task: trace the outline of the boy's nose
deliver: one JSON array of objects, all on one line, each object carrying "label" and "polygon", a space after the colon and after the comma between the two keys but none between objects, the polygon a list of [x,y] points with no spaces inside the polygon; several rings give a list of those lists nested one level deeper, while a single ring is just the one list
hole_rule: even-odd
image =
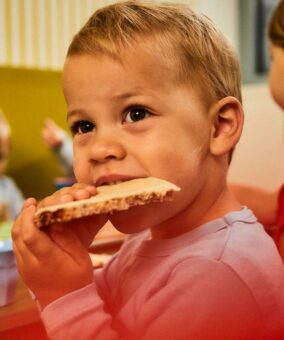
[{"label": "boy's nose", "polygon": [[126,151],[125,148],[121,142],[115,134],[111,133],[104,135],[104,137],[98,136],[98,135],[95,137],[91,147],[90,154],[90,160],[95,162],[102,163],[107,161],[111,159],[115,159],[119,160],[123,159],[126,155]]}]

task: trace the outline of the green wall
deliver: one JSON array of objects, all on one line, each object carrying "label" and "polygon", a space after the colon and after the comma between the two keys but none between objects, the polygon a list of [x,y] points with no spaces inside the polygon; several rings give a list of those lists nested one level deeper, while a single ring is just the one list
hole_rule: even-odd
[{"label": "green wall", "polygon": [[47,148],[43,142],[41,136],[41,130],[44,117],[52,117],[62,128],[67,129],[66,118],[66,107],[61,88],[61,72],[55,72],[20,69],[0,68],[0,106],[3,110],[11,125],[12,131],[12,152],[7,170],[7,174],[14,178],[26,197],[33,196],[39,199],[51,193],[54,187],[53,182],[54,178],[64,175],[57,161],[52,153]]}]

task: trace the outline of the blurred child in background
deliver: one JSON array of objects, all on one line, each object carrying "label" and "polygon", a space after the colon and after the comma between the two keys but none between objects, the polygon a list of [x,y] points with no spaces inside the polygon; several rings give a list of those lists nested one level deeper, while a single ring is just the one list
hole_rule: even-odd
[{"label": "blurred child in background", "polygon": [[[283,259],[284,259],[284,235],[283,231],[284,225],[284,184],[275,191],[271,192],[260,188],[236,184],[232,184],[231,189],[235,195],[242,204],[246,205],[252,209],[260,221],[267,229],[269,231],[271,227],[276,229],[276,232],[273,232],[275,240],[277,244]],[[275,9],[269,23],[268,30],[268,35],[270,42],[271,64],[269,80],[269,85],[272,97],[279,106],[284,110],[284,1],[281,0]]]},{"label": "blurred child in background", "polygon": [[71,139],[65,131],[61,128],[50,118],[46,118],[44,121],[42,131],[42,138],[47,147],[51,150],[58,160],[64,172],[67,177],[73,177],[73,147]]},{"label": "blurred child in background", "polygon": [[0,110],[0,221],[14,220],[18,214],[20,210],[24,200],[23,196],[21,192],[17,186],[12,178],[8,177],[5,173],[8,161],[9,156],[11,151],[11,131],[10,126],[7,120],[2,112]]}]

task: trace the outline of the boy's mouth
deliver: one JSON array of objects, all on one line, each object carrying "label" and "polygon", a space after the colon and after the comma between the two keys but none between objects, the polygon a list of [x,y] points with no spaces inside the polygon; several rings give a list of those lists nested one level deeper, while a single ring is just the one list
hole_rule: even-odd
[{"label": "boy's mouth", "polygon": [[99,178],[98,179],[96,182],[96,187],[100,186],[104,186],[118,184],[127,181],[137,178],[141,178],[127,175],[109,175],[107,176],[103,176]]},{"label": "boy's mouth", "polygon": [[122,180],[118,180],[118,181],[104,182],[100,184],[100,186],[113,185],[118,184],[124,182]]}]

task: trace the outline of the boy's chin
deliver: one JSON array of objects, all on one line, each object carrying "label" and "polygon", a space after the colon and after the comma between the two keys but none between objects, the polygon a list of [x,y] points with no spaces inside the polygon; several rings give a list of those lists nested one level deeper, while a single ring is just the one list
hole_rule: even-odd
[{"label": "boy's chin", "polygon": [[163,202],[164,203],[152,203],[145,205],[132,207],[127,210],[119,211],[115,211],[107,216],[116,229],[123,233],[128,234],[133,234],[138,233],[151,228],[161,223],[170,218],[169,212],[169,208],[167,203]]}]

